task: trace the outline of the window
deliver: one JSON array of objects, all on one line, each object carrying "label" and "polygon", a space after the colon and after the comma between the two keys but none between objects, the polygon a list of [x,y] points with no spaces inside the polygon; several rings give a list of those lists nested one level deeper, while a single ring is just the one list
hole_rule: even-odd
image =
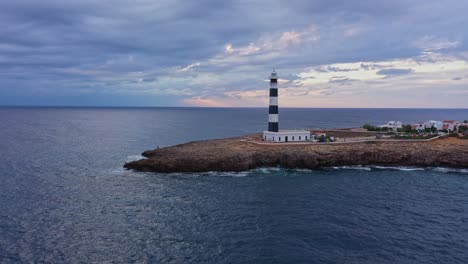
[{"label": "window", "polygon": [[281,137],[279,137],[279,141],[281,141]]},{"label": "window", "polygon": [[299,140],[301,140],[301,136],[299,136]]},{"label": "window", "polygon": [[292,140],[294,140],[294,136],[292,136]]},{"label": "window", "polygon": [[306,135],[305,140],[308,140],[308,137]]}]

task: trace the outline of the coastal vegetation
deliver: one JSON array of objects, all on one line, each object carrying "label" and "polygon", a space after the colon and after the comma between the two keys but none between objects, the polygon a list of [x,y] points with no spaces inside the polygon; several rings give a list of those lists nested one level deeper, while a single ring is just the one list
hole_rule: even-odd
[{"label": "coastal vegetation", "polygon": [[388,130],[390,129],[385,127],[383,128],[377,126],[374,126],[367,124],[366,124],[362,127],[368,131],[386,132],[390,131]]},{"label": "coastal vegetation", "polygon": [[402,128],[398,128],[397,131],[398,132],[402,132],[406,133],[417,132],[417,130],[413,129],[411,125],[407,124],[405,125],[403,125]]},{"label": "coastal vegetation", "polygon": [[[392,130],[390,128],[386,127],[373,126],[373,125],[366,124],[362,127],[368,131],[385,132],[391,132]],[[412,133],[416,133],[419,132],[415,129],[413,129],[411,125],[407,124],[405,125],[404,125],[400,128],[397,129],[397,132],[409,133],[414,132]],[[431,131],[435,132],[438,130],[433,131],[432,129],[427,129],[426,133],[427,132],[431,132]]]}]

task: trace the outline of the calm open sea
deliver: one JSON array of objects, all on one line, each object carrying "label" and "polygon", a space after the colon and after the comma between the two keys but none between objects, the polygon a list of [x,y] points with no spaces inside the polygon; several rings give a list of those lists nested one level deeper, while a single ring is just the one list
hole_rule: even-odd
[{"label": "calm open sea", "polygon": [[[92,262],[121,263],[427,263],[468,263],[468,170],[400,168],[386,169],[372,167],[332,168],[314,171],[267,168],[241,173],[165,174],[141,173],[122,170],[125,161],[137,159],[142,151],[158,146],[162,147],[194,140],[235,136],[261,131],[266,127],[267,109],[146,108],[0,108],[0,263],[88,263]],[[365,123],[382,124],[390,120],[409,122],[432,119],[468,119],[468,110],[412,109],[280,109],[280,124],[281,128],[338,127],[360,126]]]}]

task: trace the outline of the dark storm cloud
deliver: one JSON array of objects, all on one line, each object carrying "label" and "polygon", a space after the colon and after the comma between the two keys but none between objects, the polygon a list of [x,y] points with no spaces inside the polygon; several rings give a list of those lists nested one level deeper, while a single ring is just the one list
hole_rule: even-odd
[{"label": "dark storm cloud", "polygon": [[[79,94],[84,90],[102,93],[134,93],[153,89],[153,93],[182,90],[188,87],[196,93],[204,94],[227,91],[236,87],[241,90],[259,89],[264,83],[261,77],[273,67],[278,67],[285,78],[293,82],[305,67],[311,67],[330,63],[372,61],[416,56],[423,48],[414,45],[415,38],[434,35],[452,41],[458,41],[457,49],[464,49],[468,38],[462,25],[468,22],[461,10],[466,10],[468,4],[453,0],[441,4],[436,1],[372,0],[354,1],[342,0],[320,1],[316,0],[266,1],[223,1],[213,0],[191,1],[151,1],[147,0],[125,1],[66,1],[50,0],[30,1],[1,1],[0,11],[0,95],[7,95],[18,89],[28,93],[52,97],[58,94]],[[272,51],[265,48],[272,40],[281,38],[283,32],[299,32],[297,43],[281,50]],[[251,44],[264,45],[256,54],[240,55],[236,58],[224,57],[226,44],[230,44],[234,47],[247,47]],[[329,67],[322,70],[338,72],[348,70],[334,67]],[[218,74],[224,74],[228,80],[214,80]],[[283,56],[272,57],[273,51]],[[212,78],[206,78],[203,74],[212,74]],[[317,41],[307,40],[316,35]],[[222,57],[216,62],[211,61],[218,56]],[[309,31],[312,25],[317,31]],[[362,67],[378,67],[368,65]]]}]

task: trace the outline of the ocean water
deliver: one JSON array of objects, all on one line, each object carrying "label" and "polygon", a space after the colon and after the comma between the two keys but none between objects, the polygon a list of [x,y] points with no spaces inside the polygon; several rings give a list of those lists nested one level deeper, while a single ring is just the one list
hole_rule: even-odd
[{"label": "ocean water", "polygon": [[[168,146],[188,141],[235,136],[262,131],[266,126],[267,109],[145,108],[0,108],[0,263],[395,263],[468,263],[468,170],[365,167],[343,167],[318,170],[288,170],[280,168],[264,168],[238,173],[163,174],[133,172],[122,169],[124,162],[140,158],[140,153],[147,149]],[[392,120],[411,122],[432,119],[468,119],[468,110],[412,109],[280,109],[280,124],[281,128],[338,127],[360,126],[364,123],[379,124]]]}]

